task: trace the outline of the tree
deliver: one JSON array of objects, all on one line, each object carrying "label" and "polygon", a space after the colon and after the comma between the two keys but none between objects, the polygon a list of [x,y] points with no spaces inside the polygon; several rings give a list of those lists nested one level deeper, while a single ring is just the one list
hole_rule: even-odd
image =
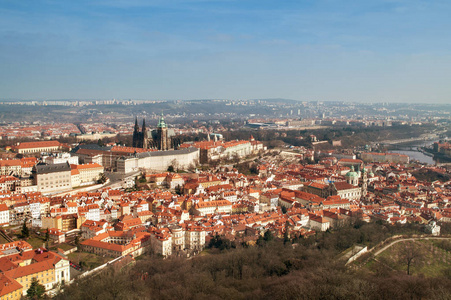
[{"label": "tree", "polygon": [[80,249],[80,242],[79,237],[77,234],[75,237],[75,244],[77,248],[77,251],[81,250]]},{"label": "tree", "polygon": [[174,172],[175,170],[174,171],[174,166],[170,165],[167,170],[169,172]]},{"label": "tree", "polygon": [[235,248],[236,246],[235,244],[228,239],[226,238],[220,237],[217,233],[210,241],[208,248],[217,248],[221,250],[229,249],[231,248]]},{"label": "tree", "polygon": [[136,176],[134,182],[134,189],[137,190],[138,190],[139,187],[138,184],[139,179],[138,176]]},{"label": "tree", "polygon": [[108,179],[105,174],[106,173],[101,173],[98,180],[97,181],[98,184],[104,184],[107,180]]},{"label": "tree", "polygon": [[260,234],[256,242],[256,244],[261,247],[265,244],[265,240],[264,239]]},{"label": "tree", "polygon": [[182,195],[183,193],[183,189],[181,185],[177,185],[175,188],[175,193],[178,195]]},{"label": "tree", "polygon": [[287,208],[285,206],[281,206],[282,213],[285,214],[287,213]]},{"label": "tree", "polygon": [[177,172],[179,171],[180,165],[178,161],[176,160],[178,159],[173,159],[171,162],[171,166],[172,166],[174,171],[171,172]]},{"label": "tree", "polygon": [[147,183],[147,181],[146,176],[143,172],[141,176],[139,179],[139,183]]},{"label": "tree", "polygon": [[263,237],[266,242],[268,242],[272,240],[273,240],[274,237],[271,231],[270,230],[266,230],[265,234],[264,232],[264,237]]},{"label": "tree", "polygon": [[285,225],[284,240],[284,244],[287,244],[291,242],[289,235],[289,221],[286,221]]},{"label": "tree", "polygon": [[403,242],[400,246],[398,251],[398,255],[400,262],[401,263],[406,265],[407,271],[407,275],[411,275],[412,271],[411,268],[414,266],[419,266],[423,263],[422,259],[424,256],[421,249],[421,245],[416,244],[414,241],[410,241],[406,242]]},{"label": "tree", "polygon": [[219,162],[221,161],[217,159],[215,160],[210,160],[209,162],[209,166],[213,168],[215,168],[219,166],[221,162]]},{"label": "tree", "polygon": [[30,234],[29,235],[29,230],[27,226],[27,220],[25,220],[23,224],[22,230],[21,233],[24,238],[28,238]]},{"label": "tree", "polygon": [[47,229],[44,240],[46,243],[46,249],[49,249],[49,244],[50,236],[49,229]]},{"label": "tree", "polygon": [[39,282],[36,277],[33,277],[29,288],[27,291],[27,297],[30,299],[42,299],[45,292],[45,287],[39,283]]},{"label": "tree", "polygon": [[196,168],[196,165],[192,163],[188,166],[188,171],[190,172],[194,172]]},{"label": "tree", "polygon": [[259,173],[258,169],[258,165],[256,163],[252,163],[249,169],[249,170],[251,174],[255,174],[258,175]]}]

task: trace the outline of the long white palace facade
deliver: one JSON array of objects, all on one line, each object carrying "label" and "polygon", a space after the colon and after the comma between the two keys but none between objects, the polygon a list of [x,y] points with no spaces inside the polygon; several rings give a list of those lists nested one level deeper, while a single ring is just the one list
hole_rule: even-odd
[{"label": "long white palace facade", "polygon": [[184,149],[177,150],[159,151],[138,153],[132,156],[124,156],[117,159],[117,172],[124,174],[130,173],[142,169],[149,169],[157,171],[166,171],[170,165],[183,169],[187,168],[191,165],[196,166],[199,160],[199,149],[192,147]]}]

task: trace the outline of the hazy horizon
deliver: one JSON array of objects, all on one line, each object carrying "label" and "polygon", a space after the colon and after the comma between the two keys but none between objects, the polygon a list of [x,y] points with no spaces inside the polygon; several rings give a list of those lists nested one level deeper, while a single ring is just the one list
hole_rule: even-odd
[{"label": "hazy horizon", "polygon": [[[14,98],[4,99],[0,98],[0,102],[29,102],[62,101],[67,101],[71,102],[82,101],[110,101],[114,100],[119,101],[137,101],[150,102],[157,101],[155,102],[176,101],[243,101],[243,102],[250,101],[281,101],[308,102],[306,103],[315,102],[337,103],[354,104],[370,104],[368,105],[377,104],[397,104],[404,105],[406,102],[386,101],[357,101],[335,100],[302,100],[283,98],[269,98],[247,99],[228,99],[224,98],[222,99],[218,98],[212,99],[145,99],[123,98],[72,98],[74,99],[65,98],[57,99],[59,98],[47,99],[24,99]],[[416,105],[451,105],[451,103],[443,102],[409,102]]]},{"label": "hazy horizon", "polygon": [[0,1],[0,100],[103,100],[114,99],[185,100],[248,100],[277,98],[301,101],[333,101],[375,103],[427,103],[446,104],[451,102],[451,64],[450,39],[446,38],[451,26],[451,3],[444,1],[395,0],[359,1],[322,0],[318,1],[238,1],[228,0],[146,1],[142,0],[58,1]]}]

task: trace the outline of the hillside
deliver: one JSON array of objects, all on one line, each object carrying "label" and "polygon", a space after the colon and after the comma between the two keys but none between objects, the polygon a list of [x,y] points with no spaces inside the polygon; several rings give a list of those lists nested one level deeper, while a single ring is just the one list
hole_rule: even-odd
[{"label": "hillside", "polygon": [[296,240],[294,245],[286,240],[269,237],[262,239],[258,246],[248,247],[227,243],[223,250],[212,248],[192,259],[174,257],[165,259],[149,254],[138,260],[135,266],[120,271],[110,269],[95,276],[72,284],[56,299],[338,299],[444,299],[451,294],[451,270],[447,268],[427,277],[419,273],[408,276],[405,271],[382,267],[371,270],[367,268],[345,267],[343,261],[339,259],[343,252],[356,243],[372,246],[394,234],[421,233],[421,226],[416,225],[400,226],[391,226],[374,223],[366,224],[358,222],[335,231],[323,233],[306,239]]}]

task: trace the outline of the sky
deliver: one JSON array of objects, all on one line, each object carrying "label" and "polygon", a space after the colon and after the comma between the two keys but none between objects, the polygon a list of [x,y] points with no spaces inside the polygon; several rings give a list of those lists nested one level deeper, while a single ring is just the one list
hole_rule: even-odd
[{"label": "sky", "polygon": [[283,98],[306,101],[403,102],[451,103],[451,1],[447,0],[293,0],[279,1],[257,0],[71,0],[0,0],[0,99],[161,99],[250,99]]}]

